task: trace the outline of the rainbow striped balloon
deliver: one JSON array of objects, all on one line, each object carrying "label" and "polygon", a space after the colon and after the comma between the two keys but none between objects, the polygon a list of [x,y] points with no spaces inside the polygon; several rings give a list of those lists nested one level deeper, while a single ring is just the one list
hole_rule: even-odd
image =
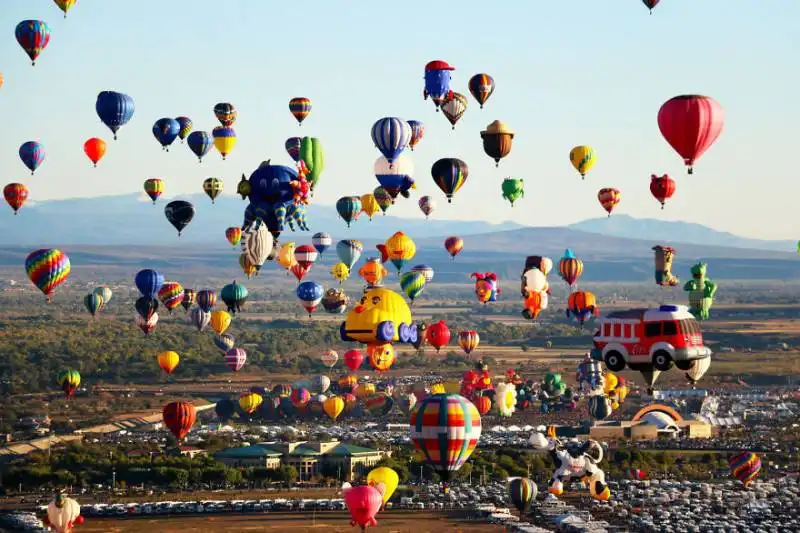
[{"label": "rainbow striped balloon", "polygon": [[29,279],[47,296],[47,301],[50,302],[55,289],[66,281],[71,271],[71,266],[70,261],[67,255],[58,249],[39,249],[29,254],[26,259],[25,264],[25,268]]},{"label": "rainbow striped balloon", "polygon": [[762,466],[761,460],[755,453],[746,451],[736,454],[729,458],[729,465],[732,475],[746,487],[756,478],[760,471]]},{"label": "rainbow striped balloon", "polygon": [[163,284],[158,292],[158,297],[162,304],[167,308],[170,313],[176,308],[183,303],[184,297],[184,289],[180,283],[172,281],[168,281]]},{"label": "rainbow striped balloon", "polygon": [[457,394],[437,394],[429,396],[420,402],[418,407],[412,411],[410,418],[410,437],[417,450],[422,452],[426,462],[437,471],[444,481],[448,481],[452,472],[458,471],[468,459],[476,447],[481,435],[481,419],[478,410],[469,400]]}]

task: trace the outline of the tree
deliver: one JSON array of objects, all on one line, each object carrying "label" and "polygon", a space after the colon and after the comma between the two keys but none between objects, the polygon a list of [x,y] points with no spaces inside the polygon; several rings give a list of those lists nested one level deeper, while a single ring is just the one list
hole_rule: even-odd
[{"label": "tree", "polygon": [[298,475],[297,471],[293,466],[289,465],[282,465],[278,471],[278,479],[289,486],[295,481],[297,480]]}]

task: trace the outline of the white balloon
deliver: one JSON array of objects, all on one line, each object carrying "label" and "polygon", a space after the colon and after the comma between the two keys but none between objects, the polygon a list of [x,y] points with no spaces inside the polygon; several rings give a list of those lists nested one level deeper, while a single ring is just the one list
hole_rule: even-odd
[{"label": "white balloon", "polygon": [[546,290],[547,285],[547,281],[546,277],[542,272],[537,269],[531,269],[524,274],[526,286],[529,291],[541,291]]}]

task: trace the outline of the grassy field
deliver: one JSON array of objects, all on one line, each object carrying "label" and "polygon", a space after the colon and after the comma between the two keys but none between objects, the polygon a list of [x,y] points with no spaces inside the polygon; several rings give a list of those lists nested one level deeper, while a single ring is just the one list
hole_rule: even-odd
[{"label": "grassy field", "polygon": [[[155,531],[159,533],[234,533],[257,532],[284,532],[299,533],[304,532],[349,533],[356,531],[349,523],[349,515],[345,512],[326,512],[322,513],[291,514],[287,513],[267,513],[259,515],[229,515],[153,518],[91,518],[78,528],[81,533],[151,533]],[[387,511],[379,513],[377,531],[388,533],[483,533],[502,532],[504,528],[481,522],[469,522],[454,517],[450,518],[444,515],[415,511]]]}]

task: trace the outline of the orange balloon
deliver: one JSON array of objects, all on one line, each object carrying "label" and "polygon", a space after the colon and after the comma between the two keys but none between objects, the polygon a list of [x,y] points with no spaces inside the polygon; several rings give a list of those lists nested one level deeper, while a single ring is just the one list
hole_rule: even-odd
[{"label": "orange balloon", "polygon": [[89,138],[84,145],[84,150],[89,159],[93,162],[95,168],[100,159],[102,159],[106,151],[106,142],[99,138]]}]

